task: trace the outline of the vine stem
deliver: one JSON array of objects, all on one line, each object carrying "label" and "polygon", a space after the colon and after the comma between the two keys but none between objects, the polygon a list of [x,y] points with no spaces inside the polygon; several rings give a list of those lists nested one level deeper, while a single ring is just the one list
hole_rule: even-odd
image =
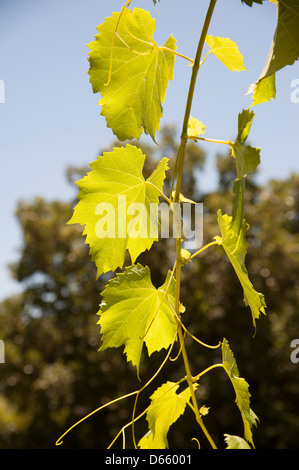
[{"label": "vine stem", "polygon": [[185,111],[184,119],[182,128],[180,148],[179,149],[177,159],[178,164],[177,175],[176,187],[174,199],[174,202],[179,202],[179,197],[181,186],[186,147],[188,131],[188,124],[190,116],[194,93],[198,73],[201,63],[201,58],[205,42],[206,37],[211,20],[217,0],[210,0],[210,4],[208,9],[198,45],[195,58],[193,63],[192,70],[186,106]]},{"label": "vine stem", "polygon": [[[178,203],[179,201],[182,180],[184,163],[187,140],[188,123],[189,121],[196,82],[198,73],[201,63],[201,59],[206,37],[211,20],[217,0],[210,0],[209,7],[205,19],[198,45],[195,58],[192,67],[192,71],[186,105],[184,119],[182,128],[181,139],[175,166],[178,175],[173,175],[173,181],[176,176],[176,184],[174,198],[174,202]],[[194,383],[184,342],[184,337],[181,326],[178,322],[178,335],[181,347],[181,350],[185,368],[193,406],[196,419],[207,439],[213,449],[217,448],[212,438],[206,428],[200,415],[196,398],[195,393]],[[178,317],[180,314],[179,310],[180,306],[180,286],[182,261],[181,252],[182,240],[177,237],[176,246],[176,258],[177,262],[176,277],[176,300],[175,307]]]},{"label": "vine stem", "polygon": [[197,256],[197,255],[201,253],[210,247],[214,245],[218,245],[221,243],[218,241],[214,241],[216,242],[212,242],[208,244],[196,252],[192,254],[189,258],[189,260],[190,260]]},{"label": "vine stem", "polygon": [[[198,136],[191,140],[200,140],[202,141],[214,143],[227,145],[231,146],[234,145],[231,141],[227,141],[212,139],[202,137]],[[189,138],[190,140],[190,137]]]},{"label": "vine stem", "polygon": [[145,184],[152,186],[160,195],[161,196],[169,203],[167,204],[171,205],[171,200],[156,186],[151,182],[147,180],[146,179]]},{"label": "vine stem", "polygon": [[[194,381],[192,375],[188,358],[184,342],[184,336],[182,332],[181,324],[178,324],[178,334],[179,340],[181,347],[181,351],[185,367],[187,380],[191,395],[191,398],[194,409],[195,416],[197,421],[210,444],[213,449],[217,449],[217,447],[204,424],[199,411],[197,402],[195,394]],[[179,303],[180,291],[180,283],[181,265],[178,265],[176,271],[177,275],[176,300],[176,307],[177,315],[179,312],[179,307],[180,301]]]},{"label": "vine stem", "polygon": [[[136,400],[141,392],[143,390],[150,384],[159,373],[162,369],[164,365],[167,361],[170,355],[175,342],[176,334],[175,335],[173,341],[167,354],[161,365],[160,365],[158,369],[155,373],[141,389],[134,391],[122,396],[115,399],[101,406],[89,413],[67,429],[59,438],[56,442],[55,446],[60,446],[63,442],[63,438],[72,430],[81,423],[100,411],[109,406],[119,401],[132,396],[136,395]],[[123,432],[125,428],[132,424],[134,427],[134,422],[138,420],[142,416],[146,413],[147,409],[142,412],[136,419],[135,416],[136,401],[135,402],[133,414],[133,417],[130,423],[129,423],[122,428],[120,432]],[[112,442],[109,447],[113,444],[118,437],[120,433],[119,433]],[[137,447],[135,441],[134,433],[133,431],[133,436],[136,449]],[[185,380],[185,376],[182,380],[181,381]]]}]

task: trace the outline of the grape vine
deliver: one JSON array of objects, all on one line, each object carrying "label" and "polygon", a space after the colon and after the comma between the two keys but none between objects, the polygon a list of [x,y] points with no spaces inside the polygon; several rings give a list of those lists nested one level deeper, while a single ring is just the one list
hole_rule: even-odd
[{"label": "grape vine", "polygon": [[[93,411],[71,427],[55,443],[60,446],[65,435],[87,418],[119,400],[135,396],[132,418],[106,447],[111,447],[127,428],[131,428],[135,449],[164,449],[168,447],[167,433],[189,406],[202,433],[194,438],[199,446],[203,434],[213,449],[217,448],[214,439],[205,424],[205,416],[210,412],[204,403],[199,405],[196,393],[202,376],[219,367],[225,372],[234,390],[236,406],[240,412],[243,424],[243,436],[224,434],[226,448],[254,448],[253,431],[259,419],[251,408],[249,385],[239,374],[237,362],[226,338],[219,339],[218,344],[210,345],[193,335],[184,324],[184,313],[189,306],[182,305],[180,292],[181,274],[187,263],[199,262],[200,254],[208,249],[223,249],[243,289],[245,306],[250,310],[254,329],[261,314],[266,314],[266,302],[263,294],[256,291],[250,280],[245,263],[247,250],[246,233],[249,227],[245,220],[244,194],[247,176],[255,171],[260,162],[260,149],[252,147],[246,143],[255,115],[251,109],[243,109],[238,116],[235,141],[223,141],[205,137],[206,127],[202,121],[191,116],[192,102],[200,68],[208,63],[208,55],[213,54],[230,70],[236,72],[246,71],[241,53],[236,43],[229,38],[215,37],[207,34],[218,0],[210,0],[194,60],[177,51],[175,38],[171,35],[161,47],[154,41],[155,21],[149,12],[136,7],[129,9],[133,0],[127,0],[119,13],[114,13],[97,28],[98,33],[89,45],[89,76],[94,93],[100,93],[101,114],[120,142],[134,138],[138,140],[143,132],[156,141],[168,84],[172,80],[176,57],[186,60],[192,67],[189,89],[178,150],[175,162],[170,193],[163,193],[165,177],[169,167],[167,158],[163,158],[147,179],[142,175],[146,157],[139,148],[128,144],[105,153],[90,164],[91,170],[79,183],[78,201],[69,224],[78,223],[85,227],[84,232],[92,260],[97,268],[97,275],[121,269],[108,283],[103,293],[98,315],[102,338],[101,350],[109,348],[123,348],[127,361],[132,363],[140,380],[140,359],[146,350],[149,357],[156,351],[166,350],[165,358],[151,378],[137,390],[120,397]],[[229,148],[236,168],[237,177],[233,184],[232,215],[224,214],[220,208],[217,215],[219,234],[213,234],[209,243],[205,246],[190,252],[184,248],[184,224],[177,210],[185,201],[194,205],[181,194],[186,148],[189,140],[221,143]],[[253,106],[275,98],[275,74],[286,65],[292,65],[299,56],[299,6],[297,0],[271,1],[277,5],[277,27],[265,67],[260,77],[249,89],[253,96]],[[179,235],[175,239],[176,260],[169,268],[164,284],[157,288],[152,285],[150,268],[136,262],[140,254],[151,249],[154,242],[159,242],[157,210],[161,198],[168,207]],[[186,375],[176,382],[168,381],[160,385],[150,397],[148,407],[136,416],[138,398],[157,377],[177,346],[176,360],[182,359]],[[186,334],[201,348],[221,349],[222,361],[200,372],[192,370],[185,342]],[[148,433],[137,437],[138,431],[137,424],[140,419],[147,419]],[[263,4],[263,0],[242,0],[246,5]],[[125,257],[128,253],[132,264],[124,269]],[[209,49],[203,58],[204,47]]]}]

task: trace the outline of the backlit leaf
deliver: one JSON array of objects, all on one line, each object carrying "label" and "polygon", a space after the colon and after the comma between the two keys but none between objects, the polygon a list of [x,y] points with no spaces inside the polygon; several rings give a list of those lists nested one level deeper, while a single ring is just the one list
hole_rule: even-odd
[{"label": "backlit leaf", "polygon": [[238,130],[237,141],[241,143],[244,143],[248,137],[253,121],[255,116],[253,111],[247,110],[244,109],[238,116]]},{"label": "backlit leaf", "polygon": [[184,413],[187,403],[190,399],[190,391],[189,387],[177,394],[178,385],[173,382],[166,382],[154,392],[151,397],[151,403],[147,412],[147,419],[149,426],[149,432],[139,441],[138,446],[142,449],[163,449],[168,448],[167,434],[171,425]]},{"label": "backlit leaf", "polygon": [[204,134],[206,127],[202,122],[195,118],[194,118],[191,116],[188,122],[188,130],[187,132],[190,139],[196,140],[196,137]]},{"label": "backlit leaf", "polygon": [[232,151],[232,155],[235,159],[236,163],[237,179],[243,178],[254,171],[260,162],[260,149],[251,147],[245,143],[247,139],[254,117],[254,113],[249,110],[243,110],[242,113],[239,113],[238,120],[238,134],[237,138],[235,142],[231,147]]},{"label": "backlit leaf", "polygon": [[238,178],[242,178],[253,172],[260,163],[260,149],[254,148],[248,145],[244,145],[240,142],[236,142],[232,148],[232,153],[236,161],[237,173]]},{"label": "backlit leaf", "polygon": [[201,416],[204,416],[208,414],[209,413],[209,409],[211,408],[205,406],[204,404],[201,408],[200,406],[199,412]]},{"label": "backlit leaf", "polygon": [[277,26],[265,66],[258,80],[250,86],[248,93],[254,93],[254,100],[252,105],[260,104],[265,101],[269,101],[271,98],[275,99],[275,73],[288,65],[292,65],[295,61],[299,59],[299,7],[298,0],[286,0],[282,1],[278,0],[278,15]]},{"label": "backlit leaf", "polygon": [[247,442],[242,438],[241,437],[227,434],[224,435],[227,446],[227,449],[251,449],[251,448]]},{"label": "backlit leaf", "polygon": [[261,313],[265,313],[266,304],[264,297],[261,293],[256,292],[249,278],[245,263],[245,259],[248,246],[245,236],[249,226],[244,219],[244,203],[245,177],[250,173],[255,170],[260,161],[259,150],[247,145],[246,142],[254,117],[254,113],[248,110],[244,110],[239,114],[238,121],[238,135],[234,144],[232,144],[232,155],[236,160],[237,179],[234,183],[233,187],[234,195],[233,212],[232,216],[222,214],[221,210],[218,211],[218,223],[222,237],[215,237],[215,239],[224,249],[230,261],[243,288],[245,305],[250,306],[254,328]]},{"label": "backlit leaf", "polygon": [[149,268],[137,264],[126,269],[124,273],[117,274],[110,282],[102,294],[103,298],[99,312],[100,317],[99,322],[103,342],[100,350],[125,346],[124,352],[127,356],[127,360],[132,362],[139,373],[139,366],[143,345],[146,344],[149,355],[164,348],[168,348],[173,342],[177,328],[176,320],[165,294],[175,303],[175,281],[168,275],[164,285],[157,289],[152,285]]},{"label": "backlit leaf", "polygon": [[253,93],[253,101],[251,105],[252,106],[254,106],[262,103],[268,101],[268,102],[272,99],[274,100],[276,96],[276,76],[274,72],[273,74],[261,80],[254,86]]},{"label": "backlit leaf", "polygon": [[[171,36],[162,47],[158,47],[153,38],[155,27],[155,19],[152,19],[149,12],[135,7],[133,11],[126,8],[120,18],[120,13],[115,13],[99,26],[95,41],[89,44],[90,51],[89,56],[90,65],[89,74],[94,93],[98,92],[103,96],[99,103],[102,107],[101,114],[105,116],[108,125],[119,140],[123,141],[127,139],[139,138],[143,130],[154,139],[162,114],[162,105],[164,101],[169,81],[173,78],[173,72],[175,57],[173,52],[176,48],[175,39]],[[114,33],[117,27],[117,35]]]},{"label": "backlit leaf", "polygon": [[251,147],[246,142],[248,136],[255,116],[253,112],[249,110],[243,110],[238,116],[238,133],[236,141],[231,145],[232,155],[235,158],[237,178],[233,185],[234,199],[232,228],[239,233],[243,224],[244,204],[245,179],[247,175],[254,171],[260,162],[260,149]]},{"label": "backlit leaf", "polygon": [[221,243],[230,261],[243,288],[245,305],[250,307],[254,326],[256,325],[255,320],[258,319],[261,313],[265,314],[266,303],[263,294],[257,292],[254,288],[248,276],[247,270],[245,266],[245,258],[248,245],[245,238],[245,234],[249,227],[250,226],[243,221],[240,230],[237,230],[232,217],[225,214],[223,216],[220,209],[218,212],[218,222],[222,237],[215,237],[215,240]]},{"label": "backlit leaf", "polygon": [[229,38],[224,38],[207,35],[206,38],[206,42],[211,49],[211,52],[228,68],[233,71],[239,71],[246,70],[243,60],[244,57],[241,54],[237,45],[234,41]]},{"label": "backlit leaf", "polygon": [[236,397],[236,403],[240,411],[242,418],[244,426],[244,436],[247,441],[254,447],[251,428],[257,425],[258,418],[257,417],[250,407],[250,399],[249,386],[245,379],[240,377],[236,361],[232,352],[226,339],[224,338],[222,345],[222,356],[223,366],[226,372],[230,379],[234,389]]},{"label": "backlit leaf", "polygon": [[69,223],[78,223],[85,225],[84,234],[89,245],[92,258],[96,265],[98,277],[104,272],[113,271],[118,267],[123,267],[126,249],[130,254],[133,264],[140,253],[151,247],[153,242],[158,239],[152,229],[154,220],[151,216],[151,204],[158,204],[159,189],[161,192],[165,176],[165,172],[168,168],[166,158],[162,159],[155,170],[149,178],[145,180],[142,173],[145,157],[139,148],[129,145],[125,147],[114,148],[112,152],[106,152],[90,165],[93,170],[77,183],[80,189],[78,196],[79,201],[74,210],[73,215]]}]

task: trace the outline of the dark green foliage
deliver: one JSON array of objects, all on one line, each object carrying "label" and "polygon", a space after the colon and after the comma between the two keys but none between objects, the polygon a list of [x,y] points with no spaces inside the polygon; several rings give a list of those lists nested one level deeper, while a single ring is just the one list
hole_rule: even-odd
[{"label": "dark green foliage", "polygon": [[253,3],[262,4],[263,4],[263,0],[241,0],[242,2],[243,3],[244,3],[249,6],[252,7]]}]

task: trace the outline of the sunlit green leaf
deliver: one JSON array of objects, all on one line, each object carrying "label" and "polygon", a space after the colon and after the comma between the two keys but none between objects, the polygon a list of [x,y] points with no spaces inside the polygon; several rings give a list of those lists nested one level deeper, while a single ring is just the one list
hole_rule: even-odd
[{"label": "sunlit green leaf", "polygon": [[251,449],[251,448],[247,442],[247,441],[242,438],[241,437],[227,434],[224,435],[227,446],[227,449]]},{"label": "sunlit green leaf", "polygon": [[[272,99],[274,100],[276,96],[276,84],[275,86],[276,79],[275,81],[276,76],[274,72],[273,74],[261,80],[252,88],[253,94],[253,101],[251,105],[252,106],[254,106],[262,103],[268,101],[268,102]],[[250,94],[251,90],[249,90]]]},{"label": "sunlit green leaf", "polygon": [[250,173],[255,170],[260,161],[260,150],[247,145],[246,142],[254,117],[254,113],[248,110],[244,110],[239,114],[238,121],[238,135],[235,143],[231,145],[232,149],[232,154],[236,161],[237,179],[234,183],[233,189],[234,193],[233,214],[230,216],[225,214],[223,215],[221,210],[218,211],[218,223],[222,237],[215,237],[215,239],[224,249],[232,265],[243,288],[245,305],[250,307],[254,326],[261,313],[265,313],[266,304],[264,297],[261,293],[256,292],[249,278],[245,263],[245,259],[248,246],[245,236],[249,226],[244,219],[244,203],[245,177]]},{"label": "sunlit green leaf", "polygon": [[127,268],[125,272],[118,274],[109,283],[107,287],[103,292],[103,301],[100,306],[99,317],[99,322],[103,342],[100,350],[125,346],[124,352],[127,356],[127,360],[132,362],[138,373],[143,344],[146,344],[149,355],[164,348],[168,348],[172,343],[176,333],[177,325],[175,317],[167,299],[166,293],[174,305],[175,301],[175,281],[168,275],[164,285],[157,289],[152,285],[149,268],[138,264]]},{"label": "sunlit green leaf", "polygon": [[244,57],[241,54],[237,45],[234,41],[229,38],[224,38],[207,35],[206,38],[206,42],[211,49],[211,53],[212,53],[228,68],[232,71],[239,71],[246,70],[243,60]]},{"label": "sunlit green leaf", "polygon": [[190,139],[196,140],[196,137],[203,135],[205,132],[206,127],[202,122],[195,118],[194,118],[191,116],[188,122],[188,130],[187,132]]},{"label": "sunlit green leaf", "polygon": [[167,382],[157,389],[151,397],[151,403],[147,412],[147,419],[149,426],[149,432],[139,441],[138,446],[142,449],[163,449],[168,448],[167,434],[171,425],[184,413],[187,403],[190,399],[190,391],[189,387],[177,395],[177,391],[180,386],[173,382]]},{"label": "sunlit green leaf", "polygon": [[237,175],[238,178],[242,178],[253,172],[260,163],[260,149],[254,148],[248,145],[244,145],[240,142],[236,142],[232,148],[232,153],[236,161]]},{"label": "sunlit green leaf", "polygon": [[153,242],[158,239],[151,230],[153,219],[151,215],[151,204],[159,204],[159,193],[162,189],[165,173],[168,168],[166,158],[162,159],[155,170],[149,178],[145,180],[142,173],[145,157],[139,148],[129,145],[125,147],[114,148],[112,152],[106,152],[90,165],[92,170],[81,180],[77,183],[80,189],[78,196],[79,201],[74,210],[74,214],[69,223],[78,223],[85,225],[84,234],[89,245],[92,258],[96,265],[98,275],[123,266],[126,250],[129,251],[133,264],[139,254],[151,247]]},{"label": "sunlit green leaf", "polygon": [[237,178],[233,185],[234,199],[232,221],[232,228],[237,234],[241,229],[243,224],[244,208],[244,202],[245,180],[246,176],[255,170],[260,161],[260,149],[249,146],[246,142],[255,116],[253,112],[247,109],[238,114],[238,134],[235,143],[231,143],[232,156],[235,158]]},{"label": "sunlit green leaf", "polygon": [[245,264],[245,258],[248,245],[245,238],[245,234],[249,227],[244,220],[240,230],[236,229],[233,223],[234,221],[232,217],[224,214],[219,209],[218,214],[218,222],[221,233],[221,237],[215,237],[215,240],[219,242],[223,247],[230,261],[243,288],[245,305],[250,307],[254,326],[256,324],[255,320],[258,319],[261,313],[265,313],[266,304],[263,294],[257,292],[254,288],[248,276],[248,273]]},{"label": "sunlit green leaf", "polygon": [[241,143],[244,143],[248,137],[253,121],[255,116],[253,111],[247,109],[243,109],[241,113],[239,113],[238,118],[238,130],[237,141]]},{"label": "sunlit green leaf", "polygon": [[222,356],[223,366],[231,381],[235,392],[236,398],[236,403],[240,411],[242,418],[244,426],[244,436],[247,441],[253,446],[254,446],[252,435],[252,427],[257,425],[258,418],[257,417],[250,407],[250,399],[249,386],[245,379],[240,377],[236,361],[232,352],[226,339],[224,338],[222,345]]},{"label": "sunlit green leaf", "polygon": [[199,412],[201,416],[206,416],[209,412],[210,408],[205,406],[206,405],[204,405],[200,407]]},{"label": "sunlit green leaf", "polygon": [[239,180],[245,177],[249,174],[253,172],[260,163],[260,149],[251,147],[245,143],[249,134],[254,117],[254,113],[249,110],[243,110],[242,113],[239,113],[238,120],[238,134],[237,138],[235,142],[231,147],[232,151],[232,155],[235,159],[236,163],[237,179]]},{"label": "sunlit green leaf", "polygon": [[275,99],[275,73],[288,65],[292,65],[295,61],[299,59],[299,7],[298,0],[286,0],[282,1],[278,0],[278,15],[277,26],[265,66],[258,80],[250,86],[248,93],[254,93],[253,98],[253,105],[259,104],[265,101],[269,101],[271,98]]},{"label": "sunlit green leaf", "polygon": [[166,90],[169,82],[173,77],[173,71],[175,59],[175,39],[171,36],[162,47],[158,47],[153,38],[155,27],[155,19],[152,19],[149,12],[135,7],[133,11],[126,8],[120,18],[120,13],[115,13],[99,26],[95,41],[89,44],[91,51],[89,55],[90,65],[89,73],[93,91],[101,93],[102,97],[99,103],[102,107],[101,114],[105,116],[108,125],[119,140],[123,141],[127,139],[139,138],[143,130],[154,138],[159,125],[162,114],[162,104],[165,100]]}]

